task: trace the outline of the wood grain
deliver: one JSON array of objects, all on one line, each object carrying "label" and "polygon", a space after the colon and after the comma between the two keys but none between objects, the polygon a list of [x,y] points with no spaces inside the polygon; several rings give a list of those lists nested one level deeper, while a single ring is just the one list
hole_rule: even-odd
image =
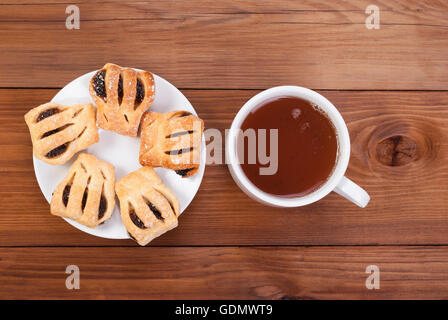
[{"label": "wood grain", "polygon": [[[0,248],[0,299],[214,299],[351,299],[355,298],[370,299],[444,299],[448,298],[448,254],[445,248],[439,247],[322,247],[234,248],[151,248]],[[65,284],[67,275],[65,271],[68,265],[77,265],[80,270],[80,290],[67,290]],[[365,284],[368,276],[365,272],[368,265],[376,265],[380,271],[380,290],[367,290]]]},{"label": "wood grain", "polygon": [[[334,299],[448,299],[448,125],[448,14],[448,2],[439,0],[347,0],[343,1],[241,0],[94,1],[76,0],[0,0],[0,235],[0,299]],[[205,121],[205,126],[224,132],[241,106],[262,88],[290,84],[318,89],[337,106],[348,125],[352,146],[347,176],[365,188],[373,198],[367,208],[361,209],[335,194],[304,208],[285,209],[266,207],[251,200],[236,186],[224,164],[208,164],[199,193],[179,221],[179,227],[157,239],[147,247],[139,248],[133,241],[100,239],[79,231],[61,219],[50,215],[49,207],[39,189],[32,165],[32,147],[23,116],[29,109],[50,100],[60,88],[76,77],[100,67],[107,62],[146,69],[167,79],[182,90]],[[81,269],[81,290],[67,290],[65,268],[73,263]],[[80,8],[81,30],[66,30],[66,7],[73,3]],[[380,8],[380,30],[367,30],[365,8],[372,3]],[[380,290],[366,290],[367,265],[377,265],[381,271]]]},{"label": "wood grain", "polygon": [[[179,227],[153,242],[153,246],[226,245],[335,245],[416,244],[448,244],[448,158],[448,97],[445,92],[387,92],[321,91],[340,110],[348,125],[352,143],[352,152],[347,176],[365,188],[373,198],[367,208],[361,209],[335,194],[307,207],[289,209],[271,208],[252,201],[236,186],[225,165],[208,165],[198,195],[181,218]],[[131,240],[109,240],[93,237],[75,229],[62,220],[49,214],[49,207],[40,191],[35,178],[31,159],[32,147],[23,116],[28,109],[50,100],[58,90],[2,89],[0,104],[0,196],[2,203],[0,210],[0,246],[34,246],[135,245]],[[183,90],[204,120],[206,128],[216,128],[222,132],[229,127],[234,116],[244,102],[258,92],[249,90]]]},{"label": "wood grain", "polygon": [[[0,2],[0,87],[61,87],[78,75],[97,69],[108,62],[147,69],[172,81],[179,88],[265,88],[285,83],[323,89],[407,89],[448,90],[448,39],[446,35],[448,28],[447,2],[435,0],[375,1],[380,10],[381,30],[368,30],[365,25],[367,6],[373,3],[369,0],[325,1],[290,1],[286,0],[246,1],[117,1],[99,2],[71,1],[20,1],[16,2],[4,1]],[[69,3],[80,7],[81,30],[66,30],[65,25],[65,9]]]}]

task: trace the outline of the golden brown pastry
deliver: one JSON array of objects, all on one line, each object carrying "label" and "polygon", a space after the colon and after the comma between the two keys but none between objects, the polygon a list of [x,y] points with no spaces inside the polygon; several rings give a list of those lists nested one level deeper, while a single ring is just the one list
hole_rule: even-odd
[{"label": "golden brown pastry", "polygon": [[179,201],[173,192],[165,186],[155,172],[152,167],[143,167],[127,175],[116,182],[115,189],[120,202],[120,208],[122,220],[131,237],[143,246],[147,244],[155,238],[178,226],[178,218],[180,211]]},{"label": "golden brown pastry", "polygon": [[98,132],[95,121],[95,112],[92,104],[83,104],[68,106],[61,105],[50,102],[39,106],[29,111],[25,116],[25,120],[29,128],[33,145],[33,152],[36,157],[50,164],[55,165],[61,164],[67,162],[77,152],[86,148],[99,141]]},{"label": "golden brown pastry", "polygon": [[200,160],[200,154],[201,140],[203,129],[203,121],[197,117],[186,111],[175,111],[162,114],[154,112],[146,112],[143,116],[141,128],[141,138],[139,156],[140,163],[144,166],[158,167],[160,166],[174,170],[183,177],[187,177],[193,175],[198,171]]},{"label": "golden brown pastry", "polygon": [[91,228],[95,227],[110,218],[115,206],[115,197],[114,188],[115,178],[113,165],[98,159],[94,156],[86,153],[81,153],[70,169],[68,174],[57,187],[53,194],[50,205],[52,214],[69,218]]},{"label": "golden brown pastry", "polygon": [[143,71],[139,71],[129,68],[124,68],[114,64],[108,63],[91,78],[89,91],[97,107],[97,122],[99,127],[103,129],[113,131],[123,135],[132,136],[137,136],[139,126],[142,114],[146,111],[154,100],[155,90],[155,84],[153,75],[149,72]]}]

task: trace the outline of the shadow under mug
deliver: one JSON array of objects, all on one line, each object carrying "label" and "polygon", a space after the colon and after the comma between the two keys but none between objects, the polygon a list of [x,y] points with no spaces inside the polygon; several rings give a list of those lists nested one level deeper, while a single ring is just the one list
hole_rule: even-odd
[{"label": "shadow under mug", "polygon": [[[237,114],[232,123],[226,139],[226,157],[230,173],[237,184],[248,196],[262,203],[273,206],[282,207],[294,207],[303,206],[318,201],[333,191],[351,201],[360,207],[365,207],[368,203],[370,198],[366,191],[346,177],[344,176],[349,162],[350,152],[350,140],[347,127],[342,117],[334,105],[328,100],[317,92],[306,88],[295,86],[279,86],[263,91],[256,95],[246,102]],[[262,191],[251,182],[244,173],[238,161],[237,148],[237,136],[243,122],[249,113],[255,108],[268,100],[285,96],[301,98],[307,100],[316,105],[323,110],[332,123],[335,129],[338,142],[338,155],[333,171],[324,184],[314,191],[303,196],[289,198],[276,196]]]}]

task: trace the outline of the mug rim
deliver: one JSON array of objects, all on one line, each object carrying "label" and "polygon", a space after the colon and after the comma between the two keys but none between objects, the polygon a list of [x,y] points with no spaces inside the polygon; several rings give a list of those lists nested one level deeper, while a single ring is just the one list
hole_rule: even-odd
[{"label": "mug rim", "polygon": [[[240,188],[247,194],[254,199],[272,206],[287,207],[294,207],[303,206],[318,201],[330,193],[342,179],[344,175],[348,165],[350,154],[350,140],[348,130],[346,124],[341,115],[334,105],[322,95],[313,90],[298,86],[278,86],[263,91],[255,95],[244,104],[235,116],[226,139],[226,154],[231,175]],[[290,198],[273,195],[265,192],[260,189],[250,181],[241,168],[236,151],[236,147],[237,133],[250,111],[269,99],[284,97],[284,96],[295,97],[307,100],[315,104],[323,110],[335,128],[338,144],[338,153],[336,163],[332,172],[325,183],[312,192],[303,196]]]}]

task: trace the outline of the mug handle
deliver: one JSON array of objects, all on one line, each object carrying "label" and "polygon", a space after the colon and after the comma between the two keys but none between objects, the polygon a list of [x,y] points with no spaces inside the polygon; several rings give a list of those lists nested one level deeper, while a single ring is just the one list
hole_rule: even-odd
[{"label": "mug handle", "polygon": [[370,197],[366,191],[346,177],[344,176],[338,184],[333,191],[354,203],[360,207],[363,208],[369,203]]}]

